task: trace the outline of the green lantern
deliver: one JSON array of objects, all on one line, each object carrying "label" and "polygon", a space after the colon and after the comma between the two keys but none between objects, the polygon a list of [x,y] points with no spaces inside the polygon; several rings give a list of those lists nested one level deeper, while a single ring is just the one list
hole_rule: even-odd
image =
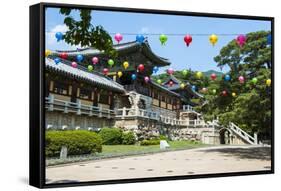
[{"label": "green lantern", "polygon": [[88,65],[88,71],[91,71],[89,72],[93,71],[93,66],[92,65]]},{"label": "green lantern", "polygon": [[259,81],[258,80],[255,76],[252,80],[252,83],[255,84]]},{"label": "green lantern", "polygon": [[161,45],[165,45],[166,41],[167,43],[168,37],[166,35],[162,34],[161,34],[159,38],[159,39],[161,43]]},{"label": "green lantern", "polygon": [[108,65],[112,67],[114,65],[114,61],[111,59],[108,60]]}]

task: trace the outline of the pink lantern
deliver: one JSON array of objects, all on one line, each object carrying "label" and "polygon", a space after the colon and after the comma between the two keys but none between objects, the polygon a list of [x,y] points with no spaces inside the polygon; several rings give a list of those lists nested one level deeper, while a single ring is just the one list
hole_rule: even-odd
[{"label": "pink lantern", "polygon": [[173,86],[174,82],[173,84],[173,81],[169,81],[169,86]]},{"label": "pink lantern", "polygon": [[242,35],[240,35],[236,38],[236,42],[241,48],[245,45],[246,41],[246,36],[241,34]]},{"label": "pink lantern", "polygon": [[120,33],[117,33],[117,35],[116,33],[114,37],[115,39],[118,43],[121,41],[122,41],[123,37]]},{"label": "pink lantern", "polygon": [[78,66],[78,64],[76,62],[72,62],[71,65],[73,68],[77,68]]},{"label": "pink lantern", "polygon": [[92,60],[92,62],[94,65],[98,63],[99,59],[97,57],[93,57]]},{"label": "pink lantern", "polygon": [[145,75],[144,80],[147,84],[150,80],[151,79],[147,76],[146,77]]},{"label": "pink lantern", "polygon": [[174,71],[172,68],[169,68],[167,71],[168,74],[171,75],[175,72]]},{"label": "pink lantern", "polygon": [[238,79],[241,84],[243,84],[245,80],[243,76],[239,76],[239,78]]}]

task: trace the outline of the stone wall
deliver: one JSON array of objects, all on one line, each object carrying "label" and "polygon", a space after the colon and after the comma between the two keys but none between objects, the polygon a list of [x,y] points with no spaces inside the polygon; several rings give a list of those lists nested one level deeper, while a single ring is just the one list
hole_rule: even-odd
[{"label": "stone wall", "polygon": [[58,129],[62,129],[63,127],[67,127],[67,129],[74,129],[78,128],[83,129],[95,128],[110,127],[114,125],[113,120],[112,120],[105,118],[101,118],[94,116],[80,115],[68,113],[58,112],[54,111],[50,112],[46,111],[46,113],[45,124],[46,128]]}]

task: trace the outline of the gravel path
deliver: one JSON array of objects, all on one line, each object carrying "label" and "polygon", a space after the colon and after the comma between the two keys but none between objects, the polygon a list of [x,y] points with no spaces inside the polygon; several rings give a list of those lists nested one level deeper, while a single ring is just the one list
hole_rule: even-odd
[{"label": "gravel path", "polygon": [[109,180],[120,179],[169,176],[201,174],[215,173],[236,172],[250,171],[271,170],[270,147],[244,146],[218,146],[214,147],[167,152],[148,155],[127,157],[114,159],[108,159],[96,161],[90,161],[59,166],[48,167],[46,171],[46,179],[47,183],[79,182],[84,181]]}]

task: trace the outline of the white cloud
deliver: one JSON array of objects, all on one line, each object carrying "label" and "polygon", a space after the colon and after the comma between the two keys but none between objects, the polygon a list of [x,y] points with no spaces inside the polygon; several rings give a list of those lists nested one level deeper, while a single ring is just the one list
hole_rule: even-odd
[{"label": "white cloud", "polygon": [[60,24],[62,25],[57,25],[50,30],[51,31],[46,31],[46,44],[48,45],[52,45],[56,43],[58,43],[55,37],[55,35],[58,31],[59,32],[65,33],[68,29],[68,27],[64,24]]}]

